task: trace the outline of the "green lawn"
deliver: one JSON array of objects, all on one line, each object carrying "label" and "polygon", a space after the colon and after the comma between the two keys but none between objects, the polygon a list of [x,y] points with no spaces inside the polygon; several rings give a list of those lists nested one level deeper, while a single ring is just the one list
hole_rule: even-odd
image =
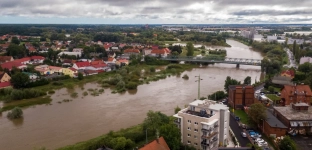
[{"label": "green lawn", "polygon": [[[182,53],[178,56],[186,56],[187,52],[186,48],[184,47],[183,46]],[[193,56],[197,56],[197,55],[201,54],[201,50],[198,51],[194,50],[194,52]]]},{"label": "green lawn", "polygon": [[280,99],[280,97],[275,95],[276,94],[267,94],[266,96],[273,101],[281,100]]},{"label": "green lawn", "polygon": [[235,116],[238,116],[239,117],[241,122],[245,124],[248,124],[248,115],[242,110],[235,110],[234,112]]}]

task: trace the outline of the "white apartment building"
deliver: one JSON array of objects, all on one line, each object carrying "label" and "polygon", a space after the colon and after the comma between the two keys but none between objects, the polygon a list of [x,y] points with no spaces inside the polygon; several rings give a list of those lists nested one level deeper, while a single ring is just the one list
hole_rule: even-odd
[{"label": "white apartment building", "polygon": [[217,150],[220,145],[227,145],[229,136],[229,122],[230,112],[228,107],[222,103],[217,102],[209,100],[196,100],[191,102],[187,108],[183,109],[173,116],[176,118],[175,123],[179,128],[181,132],[181,139],[183,144],[187,144],[192,146],[199,150]]}]

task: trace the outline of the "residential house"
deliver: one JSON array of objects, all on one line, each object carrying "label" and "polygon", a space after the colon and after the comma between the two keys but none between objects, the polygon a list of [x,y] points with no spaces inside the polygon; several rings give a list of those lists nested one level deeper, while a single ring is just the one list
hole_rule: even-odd
[{"label": "residential house", "polygon": [[111,50],[115,52],[120,52],[120,51],[119,47],[115,46],[110,48],[112,49]]},{"label": "residential house", "polygon": [[39,78],[39,76],[35,73],[25,72],[21,72],[23,73],[27,75],[28,75],[30,80],[35,80]]},{"label": "residential house", "polygon": [[115,52],[111,51],[107,52],[108,57],[113,57],[113,59],[116,55]]},{"label": "residential house", "polygon": [[289,85],[284,85],[284,86],[281,90],[281,99],[282,105],[289,105],[292,103],[296,104],[297,103],[305,103],[309,105],[310,105],[312,96],[312,93],[310,87],[307,85],[293,85],[295,86]]},{"label": "residential house", "polygon": [[109,57],[107,61],[107,63],[114,63],[115,64],[116,63],[116,59],[111,57]]},{"label": "residential house", "polygon": [[73,68],[78,69],[85,69],[85,67],[90,66],[90,63],[87,61],[83,62],[78,62],[74,63]]},{"label": "residential house", "polygon": [[6,69],[12,70],[13,67],[15,67],[19,69],[27,68],[27,66],[23,64],[19,61],[17,61],[13,60],[15,61],[6,62],[1,64],[1,66],[3,69],[8,68]]},{"label": "residential house", "polygon": [[158,138],[157,136],[157,139],[152,141],[153,142],[151,142],[147,144],[143,146],[145,147],[143,147],[138,150],[170,150],[170,149],[166,142],[164,138],[162,137]]},{"label": "residential house", "polygon": [[66,59],[62,61],[62,66],[72,66],[72,64],[76,62],[76,60]]},{"label": "residential house", "polygon": [[292,78],[291,77],[283,76],[274,76],[272,79],[272,83],[278,85],[294,85],[292,81]]},{"label": "residential house", "polygon": [[307,62],[308,63],[312,63],[312,58],[310,57],[301,57],[300,60],[300,64],[303,64]]},{"label": "residential house", "polygon": [[4,44],[0,44],[0,50],[3,51],[7,51],[5,50],[9,47],[10,43],[6,43]]},{"label": "residential house", "polygon": [[65,55],[74,56],[78,57],[76,56],[81,57],[82,53],[80,52],[61,52],[57,55],[59,56],[63,55],[64,54]]},{"label": "residential house", "polygon": [[83,49],[81,48],[74,48],[72,52],[77,52],[82,53],[83,51]]},{"label": "residential house", "polygon": [[120,66],[124,66],[129,65],[129,60],[125,59],[119,59],[116,61],[116,65]]},{"label": "residential house", "polygon": [[10,82],[0,82],[0,89],[12,87]]},{"label": "residential house", "polygon": [[34,69],[37,71],[42,75],[49,75],[55,73],[51,71],[49,67],[49,65],[38,65],[40,66],[36,66]]},{"label": "residential house", "polygon": [[151,54],[152,49],[150,48],[147,48],[143,49],[143,55],[145,55],[146,56]]},{"label": "residential house", "polygon": [[8,82],[12,79],[11,78],[6,72],[0,72],[0,82]]},{"label": "residential house", "polygon": [[227,143],[230,135],[229,132],[230,112],[228,107],[222,103],[219,103],[215,101],[209,100],[196,100],[188,104],[187,108],[181,110],[176,114],[172,116],[176,118],[174,122],[180,130],[181,134],[181,141],[183,144],[192,146],[198,149],[204,150],[209,149],[217,149],[219,145],[223,145]]},{"label": "residential house", "polygon": [[168,48],[165,48],[161,49],[153,49],[150,54],[150,56],[159,57],[159,56],[162,57],[167,57],[168,54],[170,54],[170,50]]},{"label": "residential house", "polygon": [[29,53],[33,53],[37,52],[37,49],[34,47],[32,46],[28,48]]},{"label": "residential house", "polygon": [[54,66],[49,66],[49,70],[50,68],[51,72],[58,73],[59,74],[63,72],[62,69],[64,68],[60,67]]},{"label": "residential house", "polygon": [[119,48],[121,49],[127,45],[128,44],[121,43],[120,45],[119,43]]},{"label": "residential house", "polygon": [[287,71],[283,71],[281,74],[281,76],[289,77],[289,78],[293,79],[295,75],[295,74],[294,70],[285,70]]},{"label": "residential house", "polygon": [[242,109],[245,107],[243,106],[248,106],[250,105],[259,102],[255,99],[254,94],[254,90],[253,86],[245,85],[230,85],[229,88],[228,104],[233,108],[236,109]]},{"label": "residential house", "polygon": [[130,55],[128,56],[133,55],[139,55],[140,54],[140,50],[138,49],[126,49],[125,51],[124,49],[124,54],[126,55]]},{"label": "residential house", "polygon": [[63,67],[62,72],[64,75],[69,75],[71,77],[75,77],[75,73],[76,75],[78,73],[77,69],[73,68],[64,68]]},{"label": "residential house", "polygon": [[0,64],[3,63],[7,62],[14,61],[13,57],[11,56],[0,56]]},{"label": "residential house", "polygon": [[94,75],[98,74],[98,71],[94,70],[84,70],[84,71],[87,76],[90,75]]}]

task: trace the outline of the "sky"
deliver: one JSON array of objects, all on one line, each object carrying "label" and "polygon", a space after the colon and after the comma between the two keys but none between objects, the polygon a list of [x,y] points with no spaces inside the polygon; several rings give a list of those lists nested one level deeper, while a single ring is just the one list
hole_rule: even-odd
[{"label": "sky", "polygon": [[100,24],[252,24],[272,23],[295,24],[312,24],[312,0],[216,0],[212,1],[208,0],[66,0],[0,0],[0,24],[12,23],[15,24]]}]

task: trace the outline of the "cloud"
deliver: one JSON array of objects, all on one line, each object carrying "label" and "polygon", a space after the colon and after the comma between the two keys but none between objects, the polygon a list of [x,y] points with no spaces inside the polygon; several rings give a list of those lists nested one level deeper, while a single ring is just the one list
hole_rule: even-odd
[{"label": "cloud", "polygon": [[139,20],[147,23],[151,22],[164,23],[234,23],[247,23],[254,21],[273,23],[277,22],[286,23],[298,23],[302,22],[307,23],[312,23],[312,20],[308,20],[312,17],[312,12],[308,6],[312,6],[312,0],[252,0],[254,1],[248,0],[74,0],[70,1],[58,0],[0,0],[0,23],[8,23],[12,20],[4,19],[5,16],[31,18],[69,18],[86,18],[114,20],[125,20],[125,23],[134,23]]}]

